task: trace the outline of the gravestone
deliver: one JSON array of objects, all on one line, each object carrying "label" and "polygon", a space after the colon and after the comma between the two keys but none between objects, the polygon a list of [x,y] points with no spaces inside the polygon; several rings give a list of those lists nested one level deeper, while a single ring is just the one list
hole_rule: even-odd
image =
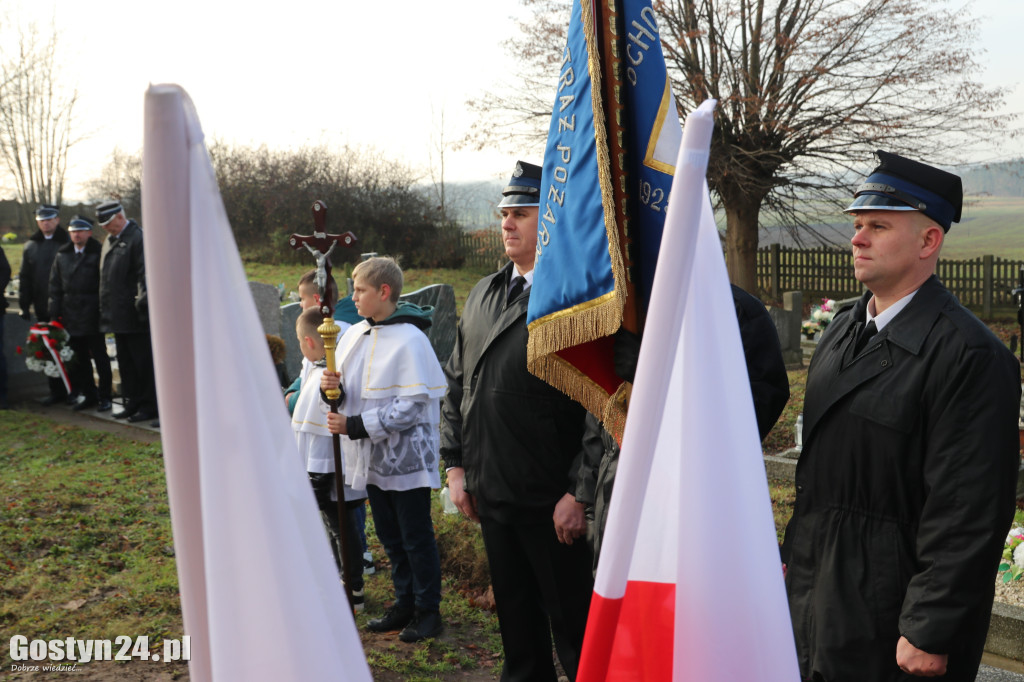
[{"label": "gravestone", "polygon": [[784,363],[789,367],[794,366],[802,366],[803,360],[801,344],[802,306],[802,292],[797,291],[783,293],[783,308],[770,307],[768,311],[775,325],[781,346]]},{"label": "gravestone", "polygon": [[456,338],[457,322],[454,289],[450,284],[434,284],[401,296],[400,300],[409,302],[421,306],[433,306],[432,323],[426,333],[439,360],[442,365],[446,363],[454,348]]},{"label": "gravestone", "polygon": [[280,311],[280,291],[274,286],[257,282],[250,281],[249,286],[251,294],[255,303],[261,324],[265,334],[279,335],[281,330]]},{"label": "gravestone", "polygon": [[295,330],[297,320],[302,311],[301,303],[289,303],[279,308],[280,320],[280,327],[278,334],[285,340],[286,352],[285,367],[288,378],[293,379],[299,375],[302,362],[302,356]]}]

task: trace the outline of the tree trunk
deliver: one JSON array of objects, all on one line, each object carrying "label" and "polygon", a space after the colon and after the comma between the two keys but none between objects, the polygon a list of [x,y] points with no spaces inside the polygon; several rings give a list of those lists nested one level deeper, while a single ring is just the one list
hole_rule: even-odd
[{"label": "tree trunk", "polygon": [[727,221],[726,234],[726,262],[728,274],[731,282],[755,296],[759,295],[756,277],[756,263],[758,243],[758,220],[761,201],[761,197],[748,195],[737,192],[724,202]]}]

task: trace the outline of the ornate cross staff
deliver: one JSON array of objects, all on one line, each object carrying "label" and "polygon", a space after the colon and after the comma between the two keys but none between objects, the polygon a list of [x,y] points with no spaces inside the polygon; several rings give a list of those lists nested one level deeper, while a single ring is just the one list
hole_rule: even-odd
[{"label": "ornate cross staff", "polygon": [[[320,298],[321,312],[324,318],[317,330],[324,342],[327,371],[335,372],[335,351],[340,328],[332,318],[334,302],[329,299],[328,290],[332,267],[330,260],[331,254],[340,242],[346,248],[354,248],[357,240],[352,231],[337,235],[326,234],[326,204],[321,200],[316,200],[312,207],[314,230],[312,235],[293,234],[288,241],[293,249],[305,248],[316,258],[316,273],[315,280]],[[354,610],[352,591],[351,587],[355,570],[362,571],[362,565],[352,566],[350,544],[356,540],[348,534],[348,511],[345,505],[341,456],[340,435],[332,434],[335,471],[335,483],[339,529],[345,590],[350,606]],[[340,388],[328,391],[326,395],[332,413],[336,413],[343,399]]]}]

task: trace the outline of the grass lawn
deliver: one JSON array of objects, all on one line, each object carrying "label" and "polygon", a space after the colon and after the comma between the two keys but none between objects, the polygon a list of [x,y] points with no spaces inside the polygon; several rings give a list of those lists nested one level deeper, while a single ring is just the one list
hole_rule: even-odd
[{"label": "grass lawn", "polygon": [[[24,411],[0,411],[0,457],[5,464],[0,486],[0,624],[4,633],[35,639],[115,639],[118,635],[148,636],[151,653],[161,652],[163,638],[180,639],[183,629],[161,447],[62,423]],[[482,557],[472,558],[480,546],[478,529],[460,518],[443,517],[438,503],[435,514],[446,577],[442,610],[448,628],[441,638],[413,646],[398,642],[396,634],[378,635],[362,632],[365,649],[376,679],[413,680],[444,679],[489,679],[501,660],[501,648],[494,614],[477,606],[486,587],[486,570],[480,575]],[[388,565],[368,523],[368,529],[378,570],[367,582],[367,610],[356,619],[359,625],[380,614],[392,598]],[[9,650],[5,645],[0,662],[9,671]]]}]

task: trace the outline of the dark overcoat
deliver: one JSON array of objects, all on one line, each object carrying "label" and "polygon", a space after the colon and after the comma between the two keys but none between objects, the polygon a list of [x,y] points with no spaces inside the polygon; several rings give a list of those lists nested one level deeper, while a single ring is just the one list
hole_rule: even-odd
[{"label": "dark overcoat", "polygon": [[580,405],[527,370],[527,333],[526,318],[530,289],[506,306],[506,293],[513,266],[511,262],[502,270],[481,280],[469,294],[458,327],[455,348],[445,368],[449,388],[442,404],[441,453],[447,467],[465,467],[465,490],[474,495],[480,516],[503,522],[550,522],[554,506],[567,492],[574,493],[585,411]]},{"label": "dark overcoat", "polygon": [[149,331],[142,230],[136,222],[130,219],[117,237],[109,236],[103,243],[101,255],[100,302],[100,330],[105,333],[125,334]]},{"label": "dark overcoat", "polygon": [[69,243],[69,236],[65,229],[58,226],[52,238],[47,240],[39,230],[24,245],[21,267],[19,273],[19,304],[22,311],[26,312],[30,309],[40,321],[47,321],[51,318],[48,309],[48,290],[51,267],[58,250],[65,244]]},{"label": "dark overcoat", "polygon": [[75,337],[99,333],[99,289],[101,245],[97,240],[90,238],[85,242],[84,253],[76,257],[74,244],[69,242],[59,249],[51,270],[49,289],[49,311],[53,320],[60,319],[69,334]]},{"label": "dark overcoat", "polygon": [[1018,418],[1020,395],[1020,366],[1008,349],[933,276],[918,290],[909,304],[855,356],[853,350],[854,335],[863,322],[870,292],[851,308],[838,313],[819,343],[808,372],[803,421],[803,450],[797,467],[795,512],[785,534],[782,559],[788,564],[786,582],[802,676],[834,682],[909,680],[896,666],[896,645],[901,635],[920,650],[949,656],[946,680],[974,680],[989,624],[997,565],[1012,518],[1019,461]]}]

